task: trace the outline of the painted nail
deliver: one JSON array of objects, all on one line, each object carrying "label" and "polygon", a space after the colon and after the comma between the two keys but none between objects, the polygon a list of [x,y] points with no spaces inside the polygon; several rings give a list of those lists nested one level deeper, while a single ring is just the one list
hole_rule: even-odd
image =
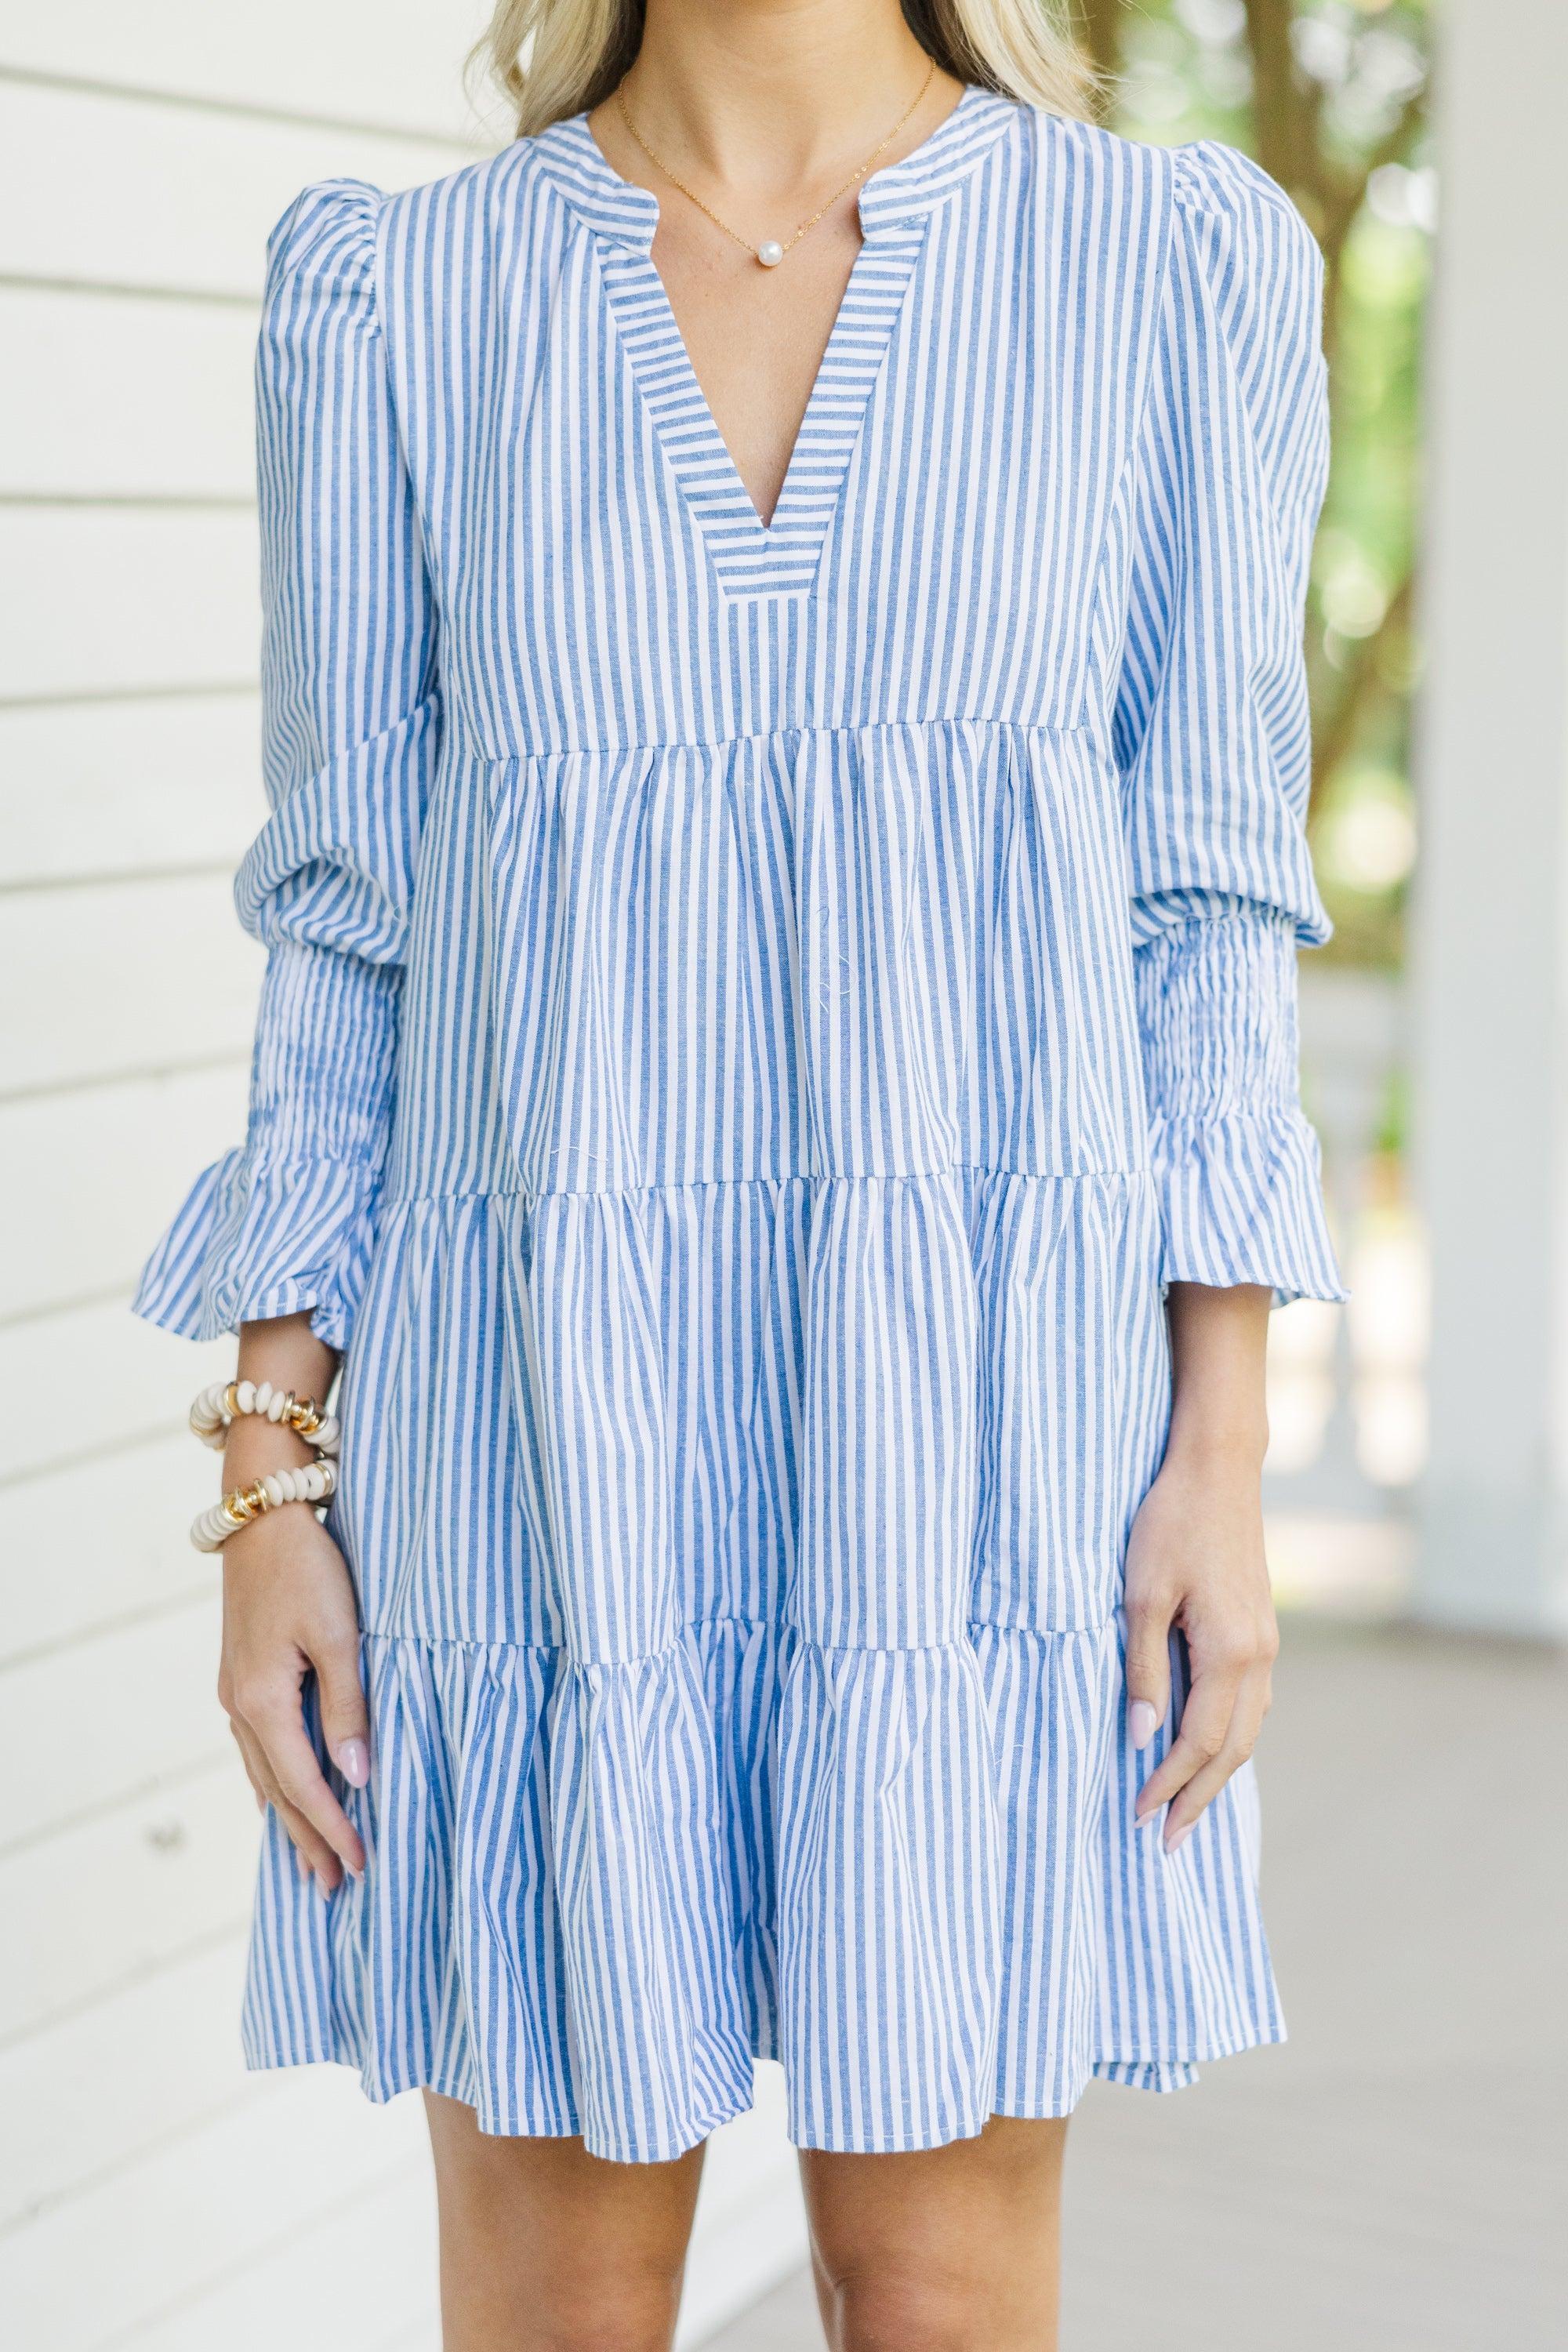
[{"label": "painted nail", "polygon": [[316,1888],[324,1900],[329,1898],[333,1891],[323,1874],[317,1872],[313,1874]]},{"label": "painted nail", "polygon": [[1165,1851],[1169,1853],[1173,1853],[1190,1834],[1196,1823],[1188,1822],[1167,1837],[1165,1843]]},{"label": "painted nail", "polygon": [[1152,1704],[1141,1699],[1133,1702],[1130,1711],[1130,1731],[1134,1747],[1139,1749],[1147,1747],[1153,1738],[1157,1730],[1159,1719]]},{"label": "painted nail", "polygon": [[343,1777],[354,1788],[364,1788],[369,1779],[369,1760],[367,1744],[355,1737],[342,1742],[337,1752],[337,1761]]},{"label": "painted nail", "polygon": [[1145,1830],[1155,1825],[1160,1818],[1162,1808],[1157,1804],[1148,1810],[1136,1815],[1135,1819],[1137,1827],[1142,1830]]}]

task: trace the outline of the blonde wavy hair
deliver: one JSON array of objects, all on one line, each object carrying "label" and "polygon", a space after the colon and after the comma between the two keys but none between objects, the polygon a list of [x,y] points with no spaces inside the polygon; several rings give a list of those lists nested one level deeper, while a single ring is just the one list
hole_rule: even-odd
[{"label": "blonde wavy hair", "polygon": [[[473,62],[501,88],[515,106],[517,136],[527,136],[603,102],[621,81],[636,57],[644,30],[645,0],[501,0],[473,54]],[[1058,22],[1050,0],[902,0],[904,16],[921,47],[950,75],[1064,116],[1090,113],[1097,87],[1091,68]]]}]

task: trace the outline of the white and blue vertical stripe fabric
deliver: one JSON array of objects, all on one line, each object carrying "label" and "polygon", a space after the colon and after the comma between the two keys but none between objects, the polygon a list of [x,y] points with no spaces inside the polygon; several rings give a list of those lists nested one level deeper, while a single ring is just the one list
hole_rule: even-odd
[{"label": "white and blue vertical stripe fabric", "polygon": [[864,238],[772,525],[759,522],[699,388],[650,255],[658,201],[612,173],[582,118],[395,199],[346,181],[308,189],[274,236],[258,362],[268,820],[238,879],[241,919],[270,948],[247,1145],[204,1175],[145,1272],[140,1311],[193,1337],[302,1307],[345,1353],[342,1486],[331,1517],[360,1591],[374,1758],[370,1789],[342,1791],[371,1851],[367,1878],[326,1900],[299,1884],[276,1826],[265,1843],[245,2028],[254,2064],[346,2061],[375,2097],[433,2084],[500,2134],[581,2134],[605,2158],[667,2159],[750,2104],[754,2054],[783,2061],[796,2142],[830,2150],[910,2150],[1073,2106],[1090,2075],[1160,2089],[1281,2029],[1256,1898],[1257,1812],[1244,1770],[1173,1857],[1133,1829],[1118,1607],[1127,1530],[1161,1458],[1169,1397],[1162,1286],[1176,1278],[1341,1297],[1295,1078],[1294,949],[1327,934],[1305,847],[1304,572],[1325,468],[1317,253],[1289,205],[1250,163],[1214,144],[1161,152],[971,89],[931,141],[863,189]]}]

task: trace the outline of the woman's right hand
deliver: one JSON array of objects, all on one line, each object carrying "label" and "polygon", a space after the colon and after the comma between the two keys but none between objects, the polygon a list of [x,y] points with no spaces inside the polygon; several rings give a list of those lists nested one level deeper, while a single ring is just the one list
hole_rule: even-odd
[{"label": "woman's right hand", "polygon": [[312,1872],[324,1893],[340,1885],[344,1868],[358,1876],[364,1867],[365,1849],[323,1774],[303,1722],[302,1688],[310,1671],[317,1675],[322,1731],[329,1752],[344,1779],[358,1788],[368,1780],[368,1721],[359,1667],[359,1632],[353,1587],[340,1550],[308,1506],[286,1504],[227,1539],[224,1547],[224,1633],[218,1691],[258,1799],[275,1809],[294,1844],[301,1874]]},{"label": "woman's right hand", "polygon": [[[323,1738],[333,1763],[351,1786],[363,1787],[369,1777],[368,1717],[360,1673],[359,1622],[354,1588],[343,1556],[310,1507],[290,1503],[266,1513],[226,1539],[222,1548],[224,1587],[223,1644],[218,1692],[259,1804],[273,1806],[293,1843],[301,1876],[312,1873],[324,1894],[341,1885],[343,1872],[363,1873],[364,1847],[326,1780],[305,1727],[302,1694],[307,1675],[316,1675]],[[321,1362],[311,1363],[290,1320],[247,1326],[240,1352],[244,1376],[325,1395],[331,1359],[311,1339]],[[311,1460],[311,1449],[290,1433],[254,1415],[235,1422],[225,1450],[225,1488],[246,1486],[263,1474]]]}]

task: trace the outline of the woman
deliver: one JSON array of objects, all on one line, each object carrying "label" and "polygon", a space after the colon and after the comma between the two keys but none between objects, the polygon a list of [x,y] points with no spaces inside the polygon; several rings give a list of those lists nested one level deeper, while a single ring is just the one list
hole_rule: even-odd
[{"label": "woman", "polygon": [[[512,0],[492,33],[526,134],[496,157],[390,200],[353,181],[308,189],[274,236],[258,362],[270,817],[239,877],[241,916],[269,949],[247,1145],[204,1176],[146,1273],[141,1310],[201,1339],[238,1328],[243,1381],[197,1416],[226,1441],[224,1646],[221,1693],[268,1823],[246,2021],[252,2063],[352,2063],[373,2097],[425,2092],[439,2182],[447,2347],[667,2346],[705,2136],[750,2105],[754,2053],[783,2060],[830,2342],[1034,2352],[1054,2341],[1056,2198],[1066,2118],[1090,2077],[1160,2090],[1281,2031],[1255,1898],[1254,1744],[1275,1649],[1258,1501],[1269,1296],[1341,1297],[1295,1081],[1294,949],[1327,934],[1300,828],[1308,771],[1300,604],[1325,457],[1316,251],[1285,198],[1238,154],[1137,148],[1085,125],[1070,51],[1031,1]],[[341,1357],[342,1453],[329,1520],[308,1440]]]}]

